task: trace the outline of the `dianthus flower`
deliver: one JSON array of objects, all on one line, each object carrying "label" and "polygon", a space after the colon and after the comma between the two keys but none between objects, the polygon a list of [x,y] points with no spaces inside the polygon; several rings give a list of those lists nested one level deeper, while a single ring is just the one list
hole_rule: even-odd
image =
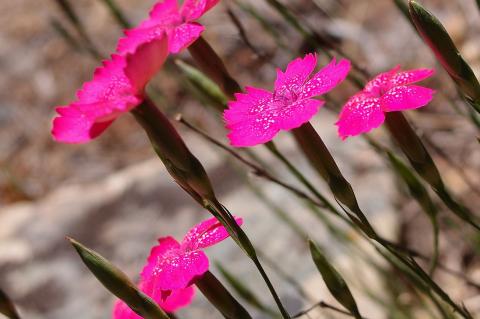
[{"label": "dianthus flower", "polygon": [[367,132],[381,125],[385,119],[385,112],[392,112],[418,108],[424,106],[430,102],[433,96],[434,90],[424,87],[411,84],[429,78],[434,72],[434,70],[428,69],[420,69],[401,71],[399,65],[388,72],[382,73],[377,76],[366,85],[364,89],[351,97],[343,107],[337,122],[339,136],[343,139],[363,133]]},{"label": "dianthus flower", "polygon": [[[188,231],[181,243],[171,237],[164,237],[159,239],[159,245],[153,247],[145,265],[140,275],[139,289],[152,298],[163,309],[168,312],[173,312],[189,304],[193,298],[194,294],[193,283],[209,269],[209,261],[202,249],[219,243],[229,236],[224,227],[213,217],[198,224]],[[119,300],[115,305],[113,312],[113,319],[141,319],[141,317],[134,313],[124,302]],[[242,218],[236,218],[237,224],[242,225]]]},{"label": "dianthus flower", "polygon": [[205,28],[200,24],[194,21],[198,19],[207,11],[217,4],[219,0],[185,0],[180,8],[177,0],[165,0],[156,4],[152,9],[147,19],[140,23],[140,25],[132,29],[124,31],[126,36],[120,40],[117,49],[119,53],[133,52],[138,46],[159,36],[164,32],[167,34],[169,46],[169,52],[173,53],[177,53],[184,49],[194,42],[201,34]]},{"label": "dianthus flower", "polygon": [[246,87],[246,93],[235,93],[235,100],[228,103],[228,108],[224,113],[226,128],[231,131],[228,135],[231,145],[238,147],[252,146],[270,141],[281,130],[290,130],[296,128],[309,121],[317,112],[324,101],[312,99],[314,97],[328,92],[346,78],[350,68],[350,62],[346,60],[341,60],[338,65],[335,58],[326,66],[310,78],[310,75],[317,65],[317,55],[309,54],[302,58],[298,58],[289,63],[285,72],[278,69],[273,93],[267,90],[251,87]]},{"label": "dianthus flower", "polygon": [[103,62],[103,66],[96,69],[92,80],[85,83],[77,93],[77,100],[67,106],[56,107],[58,115],[53,122],[52,135],[56,141],[68,143],[82,143],[87,142],[101,134],[117,117],[142,103],[145,97],[145,86],[162,66],[168,54],[166,37],[160,37],[154,40],[144,44],[132,53],[124,56],[115,54],[110,59]]}]

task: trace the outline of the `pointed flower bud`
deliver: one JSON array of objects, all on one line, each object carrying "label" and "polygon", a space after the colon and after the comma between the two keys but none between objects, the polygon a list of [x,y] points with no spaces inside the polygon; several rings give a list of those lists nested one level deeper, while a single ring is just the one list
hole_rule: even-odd
[{"label": "pointed flower bud", "polygon": [[422,6],[417,1],[409,0],[409,7],[410,15],[419,33],[425,42],[431,49],[441,64],[453,79],[464,96],[469,100],[471,105],[480,113],[480,84],[471,68],[463,58],[446,30],[439,20],[431,13]]},{"label": "pointed flower bud", "polygon": [[326,257],[322,253],[317,245],[313,242],[309,241],[310,250],[313,260],[319,271],[328,289],[335,299],[347,309],[348,309],[355,318],[360,319],[362,318],[360,314],[354,298],[347,284],[343,278],[328,261]]},{"label": "pointed flower bud", "polygon": [[70,242],[78,253],[85,264],[100,282],[111,292],[126,303],[132,312],[146,319],[169,319],[168,315],[149,297],[140,291],[121,270],[112,264],[106,259],[94,251],[84,246],[73,239],[69,238]]}]

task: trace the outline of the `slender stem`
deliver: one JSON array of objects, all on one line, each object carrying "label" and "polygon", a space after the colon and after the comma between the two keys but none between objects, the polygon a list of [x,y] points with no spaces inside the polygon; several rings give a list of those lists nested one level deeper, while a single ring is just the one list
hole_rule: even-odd
[{"label": "slender stem", "polygon": [[270,259],[263,251],[259,250],[258,253],[259,256],[266,264],[269,267],[274,271],[281,277],[291,284],[300,296],[312,302],[314,302],[314,298],[303,288],[301,284],[296,281],[295,279],[282,269],[280,267],[276,262]]},{"label": "slender stem", "polygon": [[321,203],[320,203],[307,194],[301,190],[295,187],[280,180],[272,175],[263,168],[248,160],[227,146],[197,128],[190,123],[186,120],[179,114],[176,119],[181,123],[207,140],[213,144],[219,147],[227,152],[235,158],[244,164],[252,169],[254,174],[258,176],[266,179],[292,192],[299,197],[313,202],[316,206],[321,207],[326,207]]},{"label": "slender stem", "polygon": [[[246,159],[236,152],[220,142],[194,126],[183,118],[179,116],[178,120],[183,124],[213,144],[229,153],[235,158],[247,166],[253,169],[254,171],[263,169],[252,162]],[[387,244],[397,250],[423,260],[427,261],[431,261],[430,257],[424,255],[417,251],[410,248],[402,246],[379,236],[377,238],[383,243]],[[465,281],[466,284],[480,291],[480,284],[473,281],[462,273],[451,269],[440,263],[438,263],[438,268],[441,270]],[[324,208],[324,206],[311,197],[304,193],[306,197],[302,196],[299,196],[317,207]],[[338,216],[342,218],[345,222],[356,230],[358,230],[352,222],[340,213]],[[260,177],[266,177],[262,174],[259,174]],[[275,178],[270,181],[275,182]]]},{"label": "slender stem", "polygon": [[268,276],[264,270],[257,256],[256,250],[243,230],[237,223],[228,209],[217,201],[210,201],[204,205],[206,209],[210,211],[215,217],[217,217],[227,230],[231,236],[244,251],[246,254],[252,261],[257,268],[266,284],[274,300],[284,319],[291,319],[289,314],[285,309]]},{"label": "slender stem", "polygon": [[[292,316],[292,318],[298,318],[308,314],[310,312],[318,307],[322,308],[329,309],[338,313],[346,315],[346,316],[355,317],[355,315],[354,315],[349,312],[329,304],[324,301],[320,301],[308,308]],[[365,319],[365,317],[361,317],[363,318]]]},{"label": "slender stem", "polygon": [[404,115],[400,112],[387,112],[385,122],[390,133],[408,159],[412,166],[417,172],[431,187],[450,210],[453,213],[461,219],[465,221],[478,230],[480,230],[480,226],[470,210],[454,199],[446,187],[434,162],[431,156],[416,133],[408,122]]},{"label": "slender stem", "polygon": [[269,290],[273,297],[284,319],[285,318],[291,318],[290,316],[283,306],[283,305],[272,284],[269,278],[260,262],[258,258],[254,258],[256,259],[252,259],[253,261],[267,285]]},{"label": "slender stem", "polygon": [[326,208],[336,215],[344,217],[339,211],[329,202],[327,198],[322,195],[312,184],[278,149],[273,142],[268,142],[266,146],[276,158],[280,160],[289,170],[293,175],[299,181],[311,192],[317,197]]}]

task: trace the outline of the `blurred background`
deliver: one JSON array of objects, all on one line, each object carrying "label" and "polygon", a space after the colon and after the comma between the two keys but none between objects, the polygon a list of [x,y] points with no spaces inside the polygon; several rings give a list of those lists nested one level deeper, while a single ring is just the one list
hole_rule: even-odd
[{"label": "blurred background", "polygon": [[[0,287],[8,292],[26,318],[107,318],[110,314],[114,299],[88,272],[64,239],[65,234],[71,236],[100,252],[136,280],[151,247],[159,236],[174,235],[179,239],[194,223],[209,216],[173,183],[152,151],[145,135],[130,115],[123,116],[99,138],[85,145],[65,145],[52,142],[50,131],[55,106],[68,104],[84,81],[90,80],[99,60],[84,49],[85,35],[100,55],[106,57],[114,50],[123,29],[102,0],[78,0],[70,2],[86,32],[80,35],[57,2],[53,0],[0,1],[0,270]],[[354,257],[301,202],[280,188],[251,175],[234,160],[184,127],[176,124],[195,155],[204,163],[223,202],[236,214],[246,218],[245,230],[270,260],[281,260],[280,267],[301,289],[289,283],[279,270],[268,268],[292,315],[323,299],[335,304],[314,267],[303,239],[272,212],[280,207],[311,236],[325,247],[335,264],[350,282],[363,314],[369,318],[408,318],[409,313],[418,318],[428,317],[418,306],[422,301],[404,279],[382,261],[371,258]],[[372,75],[400,64],[404,68],[437,68],[437,75],[426,83],[439,92],[429,106],[408,115],[426,141],[449,187],[473,210],[480,204],[480,150],[474,137],[479,132],[468,118],[468,112],[451,81],[392,0],[291,0],[283,2],[302,22],[349,56]],[[224,60],[231,74],[243,85],[272,88],[276,67],[284,68],[293,57],[310,50],[309,43],[264,0],[224,1],[199,20],[207,27],[204,36]],[[336,119],[333,103],[315,117],[314,123],[357,193],[361,206],[381,234],[431,256],[432,234],[429,220],[394,177],[384,161],[360,137],[341,142],[333,125]],[[469,230],[456,227],[449,214],[441,211],[440,261],[458,275],[437,271],[436,278],[455,300],[464,302],[470,310],[480,312],[480,260],[478,256],[480,237]],[[226,141],[220,116],[195,96],[180,69],[173,67],[158,75],[153,84],[161,108],[170,116],[181,112],[188,120],[217,138]],[[474,0],[424,0],[423,4],[440,19],[475,72],[480,69],[480,12]],[[228,241],[209,250],[208,255],[224,264],[250,287],[268,308],[272,303],[255,271],[232,242]],[[282,132],[277,138],[282,150],[300,168],[308,174],[324,194],[330,194],[301,157],[289,135]],[[116,0],[128,21],[135,24],[146,17],[154,0]],[[219,318],[199,293],[193,306],[180,312],[180,318],[206,317]],[[280,164],[258,147],[254,150],[285,180],[296,183]],[[341,105],[357,89],[345,82],[329,98]],[[312,318],[336,318],[333,312],[317,308],[309,314]],[[243,38],[227,12],[228,7],[241,22],[248,41]],[[351,241],[362,241],[333,218],[332,223],[344,231]],[[371,134],[386,143],[390,141],[382,128]],[[266,28],[251,12],[252,7],[272,28]],[[263,311],[252,309],[258,318],[269,317]],[[318,49],[323,64],[328,61],[325,53]],[[193,64],[185,51],[179,58]],[[471,278],[467,284],[458,274]],[[360,244],[370,254],[366,244]]]}]

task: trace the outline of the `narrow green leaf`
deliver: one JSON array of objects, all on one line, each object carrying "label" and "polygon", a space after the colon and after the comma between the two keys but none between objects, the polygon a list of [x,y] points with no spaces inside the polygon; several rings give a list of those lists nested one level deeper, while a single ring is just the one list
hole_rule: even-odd
[{"label": "narrow green leaf", "polygon": [[62,37],[64,41],[68,43],[70,47],[77,51],[81,52],[83,48],[82,47],[75,38],[59,20],[53,18],[50,20],[50,24],[55,32],[61,37]]},{"label": "narrow green leaf", "polygon": [[88,51],[90,55],[96,59],[101,59],[102,56],[91,40],[84,26],[76,13],[71,5],[69,0],[55,0],[60,9],[72,25],[73,25],[83,41],[82,46]]},{"label": "narrow green leaf", "polygon": [[480,225],[476,219],[475,215],[466,207],[457,201],[450,193],[446,187],[434,162],[431,156],[418,135],[415,132],[405,117],[401,112],[387,112],[385,122],[387,127],[392,136],[408,159],[410,163],[420,177],[426,181],[450,210],[461,219],[467,222],[478,230],[480,230]]},{"label": "narrow green leaf", "polygon": [[252,306],[261,311],[271,316],[278,317],[278,313],[277,313],[268,307],[263,304],[255,294],[255,293],[250,290],[246,285],[239,280],[231,273],[219,263],[214,263],[222,275],[227,281],[230,285],[237,293],[241,297]]},{"label": "narrow green leaf", "polygon": [[206,97],[215,107],[218,111],[222,112],[226,107],[228,100],[224,93],[221,90],[216,83],[211,80],[206,75],[196,68],[178,59],[174,61],[176,64],[183,72],[192,85],[206,96]]},{"label": "narrow green leaf", "polygon": [[94,251],[84,246],[73,239],[67,238],[76,250],[85,264],[95,276],[109,291],[122,300],[136,313],[146,319],[169,319],[168,315],[149,297],[140,291],[122,271],[112,264],[106,259]]},{"label": "narrow green leaf", "polygon": [[426,189],[414,173],[410,170],[406,164],[390,151],[385,151],[391,164],[398,176],[404,181],[408,188],[411,195],[417,202],[430,220],[433,228],[433,254],[430,269],[430,273],[433,273],[438,261],[438,239],[439,233],[437,217],[438,210]]},{"label": "narrow green leaf", "polygon": [[68,19],[71,23],[77,26],[81,26],[81,22],[70,3],[69,0],[55,0],[58,6]]},{"label": "narrow green leaf", "polygon": [[196,279],[195,284],[206,298],[219,310],[226,319],[251,319],[250,314],[245,309],[228,291],[221,283],[211,272],[207,271],[204,275]]},{"label": "narrow green leaf", "polygon": [[8,318],[11,319],[20,319],[20,317],[17,312],[13,303],[6,293],[2,290],[0,288],[0,313],[4,315]]},{"label": "narrow green leaf", "polygon": [[313,260],[319,271],[328,289],[335,299],[347,309],[348,309],[355,318],[360,319],[362,318],[359,312],[357,305],[353,296],[351,293],[349,288],[345,281],[342,277],[328,261],[319,248],[311,239],[309,242],[310,250]]},{"label": "narrow green leaf", "polygon": [[242,1],[234,0],[232,1],[241,8],[240,9],[258,22],[264,31],[269,34],[278,46],[286,51],[291,51],[293,52],[289,46],[285,44],[278,30],[274,27],[272,23],[265,19],[265,17],[256,10],[253,6],[249,5]]},{"label": "narrow green leaf", "polygon": [[463,58],[446,30],[439,20],[435,16],[416,1],[410,0],[409,5],[410,14],[417,30],[425,42],[431,49],[441,64],[455,82],[462,93],[468,100],[473,108],[480,113],[480,84],[471,68]]},{"label": "narrow green leaf", "polygon": [[128,20],[123,13],[118,5],[115,0],[102,0],[102,1],[107,7],[110,11],[119,25],[124,28],[129,28],[132,26],[131,25]]}]

